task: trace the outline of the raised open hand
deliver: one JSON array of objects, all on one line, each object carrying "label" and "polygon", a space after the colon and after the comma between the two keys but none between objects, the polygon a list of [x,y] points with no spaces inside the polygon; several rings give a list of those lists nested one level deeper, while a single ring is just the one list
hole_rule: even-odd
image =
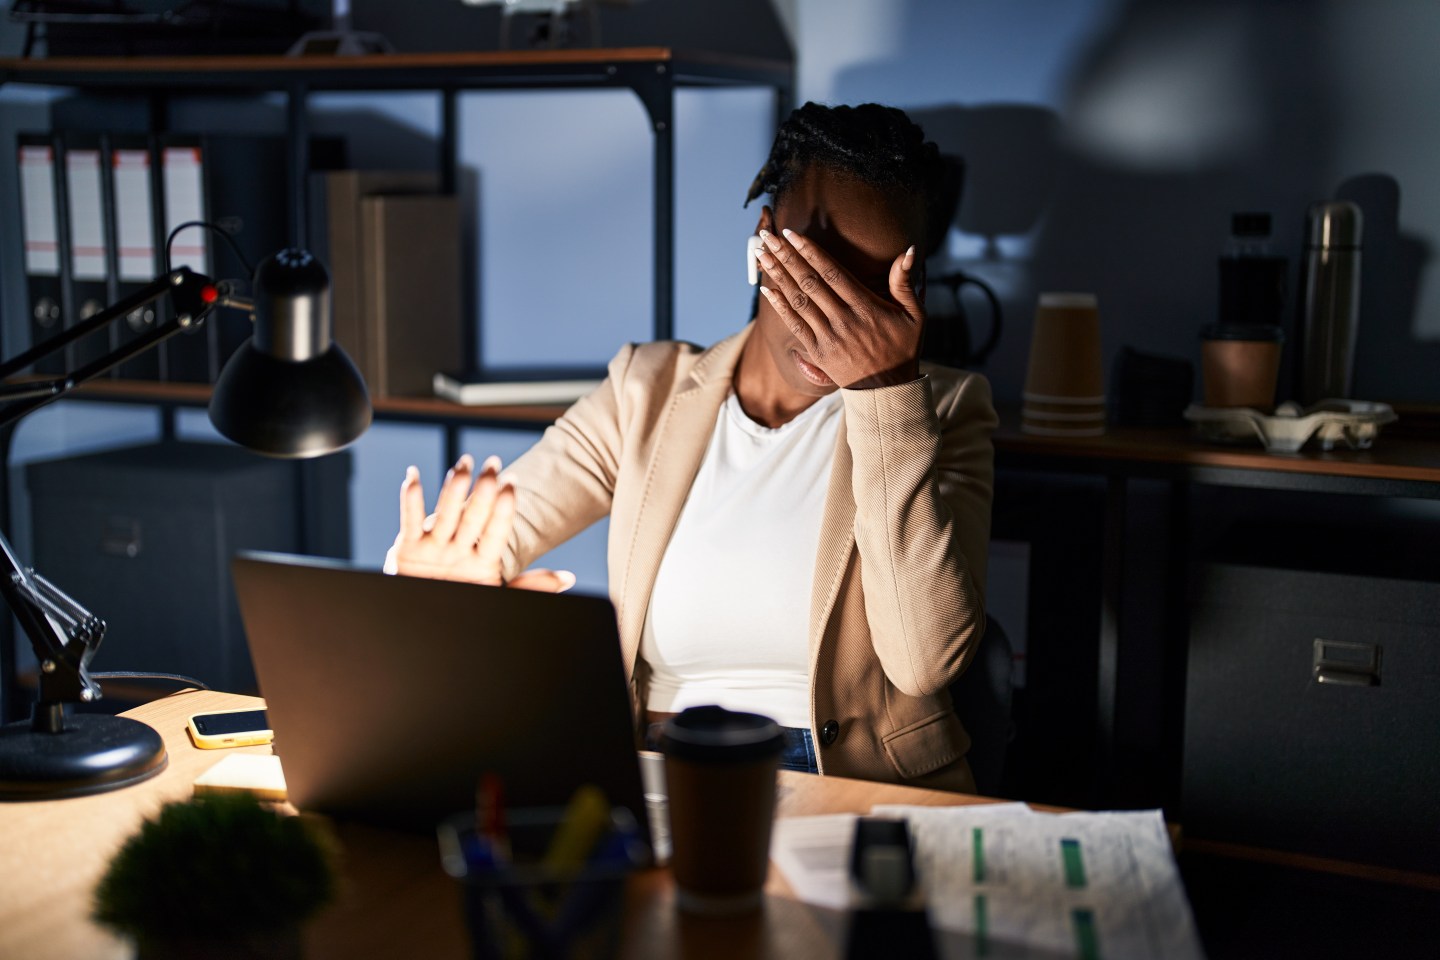
[{"label": "raised open hand", "polygon": [[814,364],[841,388],[869,388],[911,381],[919,377],[918,352],[925,311],[910,281],[916,252],[913,245],[892,262],[888,276],[889,300],[863,285],[817,244],[788,228],[781,237],[761,229],[764,246],[758,256],[773,287],[762,285],[761,290]]},{"label": "raised open hand", "polygon": [[401,488],[400,530],[387,562],[387,569],[399,574],[557,592],[569,589],[576,582],[572,572],[541,569],[528,570],[507,582],[503,579],[501,561],[513,527],[515,508],[515,489],[499,479],[501,462],[498,457],[487,458],[478,476],[474,476],[474,460],[466,453],[447,474],[437,498],[434,514],[426,517],[424,495],[417,468],[408,466]]}]

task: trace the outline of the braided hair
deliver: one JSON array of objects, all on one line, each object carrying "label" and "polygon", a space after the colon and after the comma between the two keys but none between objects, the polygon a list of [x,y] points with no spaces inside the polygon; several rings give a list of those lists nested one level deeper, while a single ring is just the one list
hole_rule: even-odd
[{"label": "braided hair", "polygon": [[779,129],[768,159],[751,183],[745,205],[767,193],[777,205],[788,187],[816,165],[867,184],[913,206],[921,220],[925,254],[935,250],[943,239],[954,207],[953,174],[935,143],[926,141],[923,130],[899,109],[871,103],[854,106],[829,107],[810,102],[792,112]]}]

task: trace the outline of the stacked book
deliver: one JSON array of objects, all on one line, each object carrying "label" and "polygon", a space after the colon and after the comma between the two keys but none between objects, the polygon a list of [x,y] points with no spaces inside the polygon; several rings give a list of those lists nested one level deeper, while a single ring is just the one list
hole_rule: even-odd
[{"label": "stacked book", "polygon": [[323,187],[313,192],[324,207],[317,215],[328,244],[321,257],[330,265],[335,339],[355,362],[373,396],[429,395],[435,370],[450,369],[462,362],[461,307],[460,212],[456,196],[438,194],[439,180],[435,172],[339,170],[322,175]]},{"label": "stacked book", "polygon": [[597,388],[601,381],[600,376],[578,371],[572,376],[556,376],[555,371],[503,370],[492,375],[436,373],[433,378],[433,388],[435,395],[459,404],[475,406],[504,405],[552,405],[569,404]]}]

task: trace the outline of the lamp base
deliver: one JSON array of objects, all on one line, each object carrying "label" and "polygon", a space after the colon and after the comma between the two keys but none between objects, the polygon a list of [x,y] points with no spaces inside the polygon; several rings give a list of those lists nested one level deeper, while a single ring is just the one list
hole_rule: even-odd
[{"label": "lamp base", "polygon": [[54,799],[100,793],[137,783],[159,774],[169,763],[162,737],[151,727],[128,718],[91,714],[65,716],[64,730],[54,733],[36,731],[29,720],[0,727],[0,801],[16,801]]}]

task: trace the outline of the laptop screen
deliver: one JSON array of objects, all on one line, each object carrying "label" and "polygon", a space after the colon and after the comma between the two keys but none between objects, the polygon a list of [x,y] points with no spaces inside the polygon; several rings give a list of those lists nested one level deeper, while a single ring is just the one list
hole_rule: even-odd
[{"label": "laptop screen", "polygon": [[574,594],[553,594],[380,574],[327,561],[271,554],[242,553],[231,564],[246,635],[293,805],[303,809],[428,832],[443,818],[474,808],[477,782],[485,772],[499,775],[510,808],[564,805],[581,784],[599,785],[612,803],[628,807],[643,831],[646,827],[633,721],[612,605],[607,599]]}]

